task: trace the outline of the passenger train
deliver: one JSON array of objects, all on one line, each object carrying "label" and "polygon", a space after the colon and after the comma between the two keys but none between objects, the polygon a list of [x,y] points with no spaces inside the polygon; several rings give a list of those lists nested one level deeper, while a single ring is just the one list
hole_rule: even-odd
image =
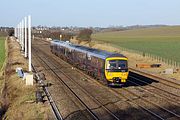
[{"label": "passenger train", "polygon": [[64,60],[83,70],[88,74],[93,77],[100,80],[104,80],[107,82],[108,86],[114,86],[116,85],[121,86],[125,84],[127,80],[129,72],[128,71],[128,58],[125,56],[124,55],[112,52],[108,52],[103,50],[96,49],[78,45],[69,43],[70,42],[66,42],[58,40],[52,40],[50,45],[51,51],[54,54],[58,56]]}]

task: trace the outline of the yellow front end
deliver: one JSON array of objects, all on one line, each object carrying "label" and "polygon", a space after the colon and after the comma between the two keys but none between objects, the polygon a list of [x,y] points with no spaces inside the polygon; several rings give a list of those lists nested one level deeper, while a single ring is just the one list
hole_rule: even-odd
[{"label": "yellow front end", "polygon": [[120,58],[122,57],[110,57],[112,58],[107,58],[105,64],[105,75],[108,82],[113,83],[122,84],[126,82],[128,77],[128,70],[127,61],[128,59],[124,57]]}]

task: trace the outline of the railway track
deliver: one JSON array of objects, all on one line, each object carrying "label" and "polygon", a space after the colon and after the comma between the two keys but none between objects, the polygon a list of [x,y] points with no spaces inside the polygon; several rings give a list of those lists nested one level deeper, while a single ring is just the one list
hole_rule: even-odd
[{"label": "railway track", "polygon": [[130,71],[138,74],[139,75],[145,76],[149,78],[158,80],[160,83],[170,87],[180,89],[180,82],[176,81],[175,83],[174,81],[162,78],[159,77],[145,72],[138,70],[137,70],[133,68],[129,68]]},{"label": "railway track", "polygon": [[[176,105],[180,105],[180,96],[177,94],[172,93],[167,90],[165,90],[154,85],[147,83],[149,82],[142,81],[144,80],[137,78],[139,77],[129,76],[130,79],[128,80],[128,82],[136,86],[138,86],[138,89],[140,89],[147,92],[151,94],[159,97],[165,99],[163,100],[169,101],[173,104]],[[140,83],[148,85],[148,88],[141,86],[141,84],[138,84],[138,83],[131,80],[129,80],[132,79],[133,79],[140,82]],[[172,89],[174,89],[173,87]]]},{"label": "railway track", "polygon": [[[48,61],[46,61],[47,59],[45,57],[43,58],[36,54],[37,57],[42,61],[43,61],[44,64],[49,67],[49,71],[50,69],[54,74],[55,75],[56,75],[58,79],[59,77],[60,82],[63,83],[64,87],[65,85],[67,89],[68,87],[68,89],[76,98],[86,109],[91,115],[93,118],[97,120],[98,119],[114,119],[112,120],[116,119],[119,120],[119,118],[105,106],[99,101],[95,98],[89,93],[79,85],[77,84],[79,83],[74,82],[73,79],[72,79],[68,76],[62,71],[60,70],[54,65],[52,64]],[[69,84],[62,79],[63,78],[65,79],[68,78],[68,80],[71,80],[71,82],[73,85],[73,87],[76,85],[77,86],[78,86],[79,91],[84,92],[84,94],[88,96],[91,100],[92,101],[94,101],[93,105],[94,107],[96,103],[96,107],[92,108],[88,106],[91,106],[86,104],[88,103],[85,103],[75,90],[74,88],[73,88],[71,87],[72,85],[67,85]],[[61,74],[61,75],[58,73],[59,71]],[[58,71],[56,71],[57,69],[58,69]],[[102,113],[104,114],[101,114]]]},{"label": "railway track", "polygon": [[[76,106],[78,111],[81,111],[76,114],[73,110],[73,112],[75,113],[69,114],[66,116],[62,113],[61,112],[58,107],[60,107],[58,101],[56,101],[57,99],[56,100],[54,94],[52,97],[54,98],[53,102],[55,103],[55,102],[57,103],[56,106],[59,112],[60,113],[61,113],[62,119],[62,120],[64,119],[73,118],[77,119],[76,116],[76,115],[80,114],[82,115],[77,118],[80,119],[88,119],[86,120],[91,119],[89,120],[94,119],[97,117],[93,118],[92,118],[91,114],[90,116],[89,114],[83,106],[83,108],[79,108],[79,106],[73,105],[70,106],[74,108],[74,106]],[[48,71],[49,74],[54,74],[52,73],[51,73],[51,69],[48,68],[50,67],[45,64],[43,63],[45,62],[41,61],[42,60],[38,58],[40,57],[35,56],[38,54],[34,55],[36,54],[31,55],[34,56],[31,58],[35,58],[37,59],[33,59],[33,63],[36,63],[37,67],[37,68],[41,66],[41,69],[40,67],[39,72],[40,72],[44,71],[42,72]],[[67,92],[70,92],[67,90],[70,90],[64,86],[63,90],[64,89],[68,91]],[[72,100],[73,99],[69,96],[71,95],[66,95],[69,97],[67,98]],[[70,117],[74,114],[75,114],[75,117]],[[71,100],[67,100],[70,104],[71,104],[70,101]],[[55,77],[55,79],[59,79],[57,78]],[[56,114],[54,114],[55,116],[56,118]],[[50,92],[52,92],[51,89]],[[75,100],[77,100],[76,97]],[[52,103],[52,102],[53,101],[49,102]],[[59,87],[61,87],[60,85]],[[66,99],[66,97],[64,98]],[[72,103],[74,103],[73,101]],[[54,110],[53,108],[52,110]],[[59,118],[58,120],[60,120]]]},{"label": "railway track", "polygon": [[[111,91],[119,97],[119,95],[121,95],[125,98],[132,103],[136,105],[153,115],[159,119],[165,120],[163,119],[168,119],[169,115],[170,117],[174,116],[174,118],[179,119],[180,117],[180,115],[177,113],[180,113],[179,109],[178,112],[174,113],[176,112],[172,112],[172,111],[160,106],[160,105],[157,104],[150,101],[145,98],[143,98],[143,97],[136,94],[132,92],[126,88],[120,88],[126,91],[132,95],[134,96],[131,98],[126,96],[129,96],[126,94],[124,95],[117,90],[112,88]],[[138,104],[135,102],[133,102],[133,98],[134,99],[140,99],[138,98],[143,99],[143,101],[147,102],[147,103],[159,108],[160,109],[164,111],[165,113],[164,112],[162,117],[162,111],[160,115],[159,113],[158,115],[157,112],[154,112],[146,108],[146,107],[142,105],[140,104],[142,103]],[[164,100],[169,102],[170,101],[172,105],[173,103],[174,107],[175,105],[178,110],[179,106],[179,101],[174,100],[174,98],[170,98],[167,96],[166,96],[159,94],[153,93],[152,91],[148,91],[148,89],[144,88],[137,88],[139,89],[143,89],[143,91],[145,91],[150,94],[154,96],[162,98]],[[136,85],[136,86],[140,86],[140,85],[131,81],[128,82],[130,82]],[[175,95],[169,92],[168,93],[173,95],[177,97],[179,96],[177,95]],[[93,79],[91,77],[87,76],[89,79]],[[156,88],[163,91],[163,92],[165,91],[159,88]],[[103,83],[97,82],[99,83],[104,85]],[[81,74],[82,72],[78,70]],[[138,78],[133,78],[136,79]],[[118,93],[120,94],[117,94]],[[134,97],[135,95],[135,98]],[[167,115],[164,115],[165,114]]]},{"label": "railway track", "polygon": [[[167,108],[162,107],[159,105],[148,100],[147,99],[140,96],[132,92],[126,88],[120,88],[126,91],[130,94],[133,95],[131,99],[131,97],[126,97],[129,95],[127,94],[124,95],[120,92],[118,92],[120,91],[112,88],[111,91],[119,97],[119,95],[121,95],[129,101],[134,104],[138,106],[148,112],[153,115],[159,119],[163,119],[161,120],[167,119],[174,116],[175,119],[179,119],[180,117],[179,113],[178,115],[179,112],[176,113],[171,111],[172,110],[165,109]],[[140,103],[139,104],[133,101],[133,99],[139,99],[139,98],[148,103],[149,104],[153,105],[153,106],[157,107],[163,111],[159,112],[162,114],[158,114],[158,112],[153,112],[153,111],[148,109]],[[155,95],[164,99],[165,101],[168,98],[168,100],[170,100],[172,104],[177,105],[176,107],[178,108],[179,102],[178,105],[174,102],[178,102],[173,100],[175,99],[170,99],[170,98],[162,96],[162,95],[155,94]],[[148,92],[149,93],[153,95],[154,95],[154,93]],[[88,76],[88,78],[92,79],[92,78]],[[78,70],[81,74],[82,72]],[[136,85],[138,84],[134,83],[132,83]],[[143,88],[143,89],[147,91],[147,90]],[[102,84],[101,82],[100,84]]]},{"label": "railway track", "polygon": [[[127,94],[131,94],[129,96],[131,96],[131,95],[136,99],[138,99],[147,104],[150,104],[155,107],[158,108],[158,111],[154,110],[154,111],[150,109],[146,108],[146,105],[143,105],[137,102],[137,104],[131,97],[127,97],[128,95],[124,95],[120,93],[117,89],[110,89],[110,91],[117,95],[118,98],[120,95],[124,97],[125,98],[126,98],[127,102],[131,102],[130,103],[135,105],[141,108],[145,111],[146,111],[152,115],[159,119],[166,119],[172,117],[176,118],[174,119],[178,119],[180,118],[179,115],[171,111],[156,104],[151,102],[145,98],[134,93],[125,88],[126,89],[122,88],[121,90],[126,91]],[[164,97],[166,96],[164,95],[159,95],[155,94],[155,95],[156,96],[168,99],[169,100],[172,102],[176,102],[175,101],[167,97],[169,96]],[[173,83],[170,85],[168,84],[169,87],[174,87],[174,85],[176,86],[178,85]],[[90,76],[86,75],[88,79],[93,79]],[[79,70],[75,70],[82,74],[83,72]],[[167,83],[161,82],[165,85],[167,85]],[[148,91],[147,89],[143,89],[144,91]],[[168,91],[163,91],[166,92],[169,94],[170,94],[172,93],[168,93]],[[139,78],[132,78],[137,80]],[[171,95],[174,96],[179,97],[173,94]],[[154,94],[154,93],[149,92],[150,94]],[[98,82],[98,84],[103,84],[99,82]],[[164,90],[160,89],[158,90],[162,91]],[[136,83],[136,87],[137,86],[140,86],[138,85]],[[133,83],[131,80],[132,84],[135,84],[135,83]],[[178,102],[176,105],[179,104]],[[153,87],[156,88],[158,87]],[[145,84],[147,84],[146,82]],[[140,89],[142,89],[141,87]],[[149,87],[149,84],[148,85]],[[162,111],[159,111],[160,110]]]},{"label": "railway track", "polygon": [[[45,85],[43,88],[43,89],[47,97],[51,107],[53,113],[56,120],[63,120],[62,117],[62,116],[59,111],[56,104],[53,99],[50,93],[49,92],[47,87]],[[40,83],[44,85],[44,82],[40,77],[41,76],[37,75],[38,79],[39,82],[40,80]],[[33,72],[37,74],[38,73],[35,67],[32,65],[32,68]]]},{"label": "railway track", "polygon": [[[126,91],[130,94],[134,96],[132,98],[130,97],[126,97],[130,95],[126,94],[124,95],[120,92],[118,92],[120,91],[113,88],[110,91],[117,95],[118,98],[121,94],[121,96],[127,99],[127,101],[138,106],[144,110],[151,114],[159,119],[165,120],[166,119],[171,118],[169,117],[174,117],[175,119],[179,119],[180,117],[180,115],[177,113],[172,112],[172,111],[160,106],[161,105],[159,105],[148,100],[132,92],[125,88],[120,88]],[[139,98],[146,102],[147,103],[152,105],[162,110],[161,112],[158,111],[157,113],[156,111],[154,112],[150,109],[148,109],[145,105],[144,107],[141,103],[137,103],[133,100],[135,99],[139,99]],[[165,97],[161,95],[156,94],[156,96],[160,97],[159,96],[162,98],[162,96],[164,100],[168,98],[168,100],[170,100],[172,104],[177,105],[177,104],[173,102],[178,102],[173,100],[175,99],[171,99],[167,97]],[[88,78],[94,80],[91,77],[87,76]],[[148,92],[149,93],[153,95],[154,95],[154,93]],[[97,83],[99,83],[103,85],[104,85],[103,83],[99,82]],[[82,73],[81,71],[77,70],[78,72]],[[134,83],[132,84],[136,84],[136,85],[138,84]],[[144,89],[144,90],[148,91],[145,89]],[[177,108],[179,107],[178,105]]]},{"label": "railway track", "polygon": [[[179,113],[178,115],[179,112],[175,113],[170,110],[166,109],[167,108],[161,107],[161,106],[146,99],[130,91],[126,88],[120,88],[126,91],[132,95],[134,96],[131,98],[126,96],[129,96],[126,94],[124,95],[117,90],[113,88],[109,91],[111,91],[119,97],[120,95],[127,99],[128,101],[129,102],[136,105],[137,106],[138,106],[144,110],[151,114],[159,119],[160,119],[164,120],[169,118],[169,116],[172,117],[174,116],[175,119],[179,119],[180,117]],[[133,99],[137,99],[139,98],[143,99],[143,101],[147,102],[147,103],[159,108],[165,112],[166,113],[164,113],[158,114],[158,112],[154,112],[151,110],[147,108],[140,103],[139,104],[133,101]],[[137,88],[139,89],[143,89],[143,90],[148,92],[148,93],[164,99],[166,102],[167,100],[172,102],[170,103],[174,105],[178,108],[179,108],[179,101],[177,101],[172,98],[168,98],[168,96],[165,96],[150,92],[145,88]],[[135,83],[131,81],[130,82],[132,83],[138,86],[140,85]],[[93,78],[92,78],[88,76],[87,76],[88,78],[93,80]],[[101,82],[97,82],[99,83],[103,85],[105,85]],[[77,70],[78,72],[82,73],[81,71]],[[158,88],[158,89],[163,91],[162,89]],[[168,93],[173,95],[175,94],[173,94],[168,92]],[[178,95],[175,95],[176,96],[178,97]],[[161,115],[162,114],[163,114],[163,116]]]},{"label": "railway track", "polygon": [[[176,119],[178,120],[180,117],[179,115],[173,112],[172,111],[165,108],[155,103],[154,103],[147,99],[141,96],[140,96],[133,92],[125,88],[126,89],[122,88],[123,90],[123,94],[118,90],[114,89],[110,89],[115,93],[113,94],[121,95],[130,101],[139,106],[150,113],[151,114],[155,116],[159,119],[166,120],[164,119],[169,119],[171,118]],[[148,108],[148,106],[153,106],[157,108],[159,109],[155,110]]]}]

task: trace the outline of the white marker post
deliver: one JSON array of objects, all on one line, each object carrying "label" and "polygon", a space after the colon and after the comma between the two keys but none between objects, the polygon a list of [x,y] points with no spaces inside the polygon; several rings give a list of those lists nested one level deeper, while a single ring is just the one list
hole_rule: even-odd
[{"label": "white marker post", "polygon": [[19,41],[19,23],[18,26],[18,37],[17,35],[18,39],[18,43]]},{"label": "white marker post", "polygon": [[17,31],[18,33],[17,29],[18,31],[17,27],[17,25],[15,29],[16,31],[15,36],[17,39]]},{"label": "white marker post", "polygon": [[19,32],[20,30],[19,37],[19,43],[22,48],[22,34],[21,25],[22,25],[20,21],[19,28]]},{"label": "white marker post", "polygon": [[18,25],[18,42],[20,42],[20,22]]},{"label": "white marker post", "polygon": [[18,33],[17,29],[17,25],[16,27],[16,32],[15,37],[17,37],[17,31]]},{"label": "white marker post", "polygon": [[18,24],[17,27],[17,42],[18,40],[19,30],[18,32],[19,28],[18,29],[19,25]]},{"label": "white marker post", "polygon": [[24,20],[22,20],[22,51],[24,51]]},{"label": "white marker post", "polygon": [[29,55],[28,53],[29,61],[29,72],[31,72],[31,16],[29,14],[28,19],[28,49],[29,47],[28,51]]},{"label": "white marker post", "polygon": [[27,58],[27,17],[25,17],[24,19],[25,27],[24,25],[25,31],[25,58]]},{"label": "white marker post", "polygon": [[15,29],[15,37],[17,37],[17,26]]},{"label": "white marker post", "polygon": [[14,29],[14,35],[16,38],[16,26]]}]

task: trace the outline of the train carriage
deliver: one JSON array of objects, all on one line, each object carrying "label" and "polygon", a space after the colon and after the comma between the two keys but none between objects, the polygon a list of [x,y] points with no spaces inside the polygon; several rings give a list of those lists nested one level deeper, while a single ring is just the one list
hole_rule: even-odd
[{"label": "train carriage", "polygon": [[107,81],[108,85],[122,85],[125,83],[126,83],[128,76],[128,58],[121,54],[115,53],[97,49],[87,47],[73,44],[62,41],[56,40],[52,40],[50,45],[51,51],[54,54],[58,56],[77,67],[85,71],[90,75],[97,79],[99,79]]}]

